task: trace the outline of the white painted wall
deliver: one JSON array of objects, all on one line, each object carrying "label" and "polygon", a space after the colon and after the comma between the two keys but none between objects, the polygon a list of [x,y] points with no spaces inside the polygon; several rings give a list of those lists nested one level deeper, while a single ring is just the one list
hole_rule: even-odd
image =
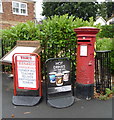
[{"label": "white painted wall", "polygon": [[102,25],[106,25],[106,21],[101,17],[99,17],[94,23],[94,25],[96,25],[100,23]]},{"label": "white painted wall", "polygon": [[42,11],[43,11],[42,6],[42,4],[43,0],[36,0],[35,7],[36,16],[36,20],[39,21],[43,19],[45,17],[41,15]]},{"label": "white painted wall", "polygon": [[107,25],[111,24],[110,23],[110,22],[114,21],[114,17],[112,18],[111,19],[107,21]]}]

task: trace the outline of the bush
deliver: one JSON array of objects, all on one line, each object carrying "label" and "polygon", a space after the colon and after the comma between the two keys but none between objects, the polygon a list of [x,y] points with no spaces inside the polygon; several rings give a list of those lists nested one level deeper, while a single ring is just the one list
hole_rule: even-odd
[{"label": "bush", "polygon": [[[75,47],[76,41],[76,36],[74,30],[74,28],[85,26],[94,26],[93,23],[94,25],[93,17],[92,19],[91,17],[89,22],[78,18],[74,19],[76,18],[73,16],[69,16],[69,18],[67,14],[66,15],[60,16],[55,15],[55,16],[52,17],[45,20],[43,20],[42,24],[35,25],[33,22],[29,21],[26,23],[21,23],[16,26],[12,27],[10,28],[12,29],[3,30],[2,33],[2,41],[4,49],[4,54],[11,50],[14,45],[15,45],[17,40],[40,40],[42,45],[42,47],[47,47],[44,45],[49,44],[52,46],[54,42],[54,44],[58,44],[60,48],[64,47],[65,43],[66,45],[67,43],[72,45],[72,47]],[[57,52],[59,53],[60,51],[58,48]],[[54,50],[56,49],[52,49],[53,50],[49,52],[55,51]],[[49,53],[50,52],[46,53],[49,54]]]},{"label": "bush", "polygon": [[97,38],[96,43],[96,48],[98,51],[103,50],[112,50],[113,46],[112,48],[112,39],[110,38]]},{"label": "bush", "polygon": [[29,21],[26,23],[21,23],[15,26],[10,28],[11,29],[6,29],[2,31],[2,36],[1,36],[3,48],[4,49],[3,53],[4,51],[4,54],[11,50],[13,46],[14,47],[15,45],[17,40],[34,40],[38,39],[39,33],[40,31],[38,27],[36,26],[35,25],[33,22]]},{"label": "bush", "polygon": [[[67,46],[68,51],[71,47],[72,44],[72,49],[76,47],[76,35],[74,31],[74,28],[76,28],[84,26],[94,26],[94,23],[93,18],[90,18],[89,22],[82,19],[76,18],[75,20],[75,17],[71,15],[71,16],[68,17],[67,13],[66,15],[60,16],[55,15],[55,16],[52,17],[45,20],[43,20],[43,24],[41,26],[41,34],[40,39],[42,42],[43,46],[46,46],[43,44],[50,44],[48,45],[53,46],[53,44],[57,44],[58,45],[58,49],[50,49],[50,53],[53,53],[53,56],[51,57],[54,57],[55,50],[57,53],[61,53],[59,52],[64,51],[64,47]],[[49,52],[47,52],[47,55],[49,55]],[[68,55],[65,56],[69,57],[69,53]],[[72,59],[74,59],[73,56]],[[98,25],[97,27],[99,27]],[[73,52],[75,52],[74,50]]]},{"label": "bush", "polygon": [[[75,60],[76,42],[76,35],[74,31],[74,28],[76,28],[84,26],[94,26],[94,23],[93,18],[90,18],[89,22],[82,19],[76,18],[73,16],[68,16],[68,14],[62,16],[58,16],[56,15],[52,17],[42,21],[42,24],[35,25],[33,22],[29,21],[26,23],[21,23],[16,26],[9,28],[11,29],[3,30],[2,33],[2,41],[4,54],[5,54],[12,49],[15,45],[17,40],[40,40],[41,45],[44,50],[44,52],[42,52],[42,62],[44,63],[46,59],[50,58],[51,57],[61,56],[62,53],[63,55],[63,57],[71,57],[72,60]],[[63,51],[67,51],[65,52],[63,54]],[[72,56],[69,55],[72,53]],[[99,26],[98,26],[96,27],[101,27]]]},{"label": "bush", "polygon": [[98,35],[100,38],[105,38],[103,37],[110,38],[114,38],[114,25],[113,24],[111,25],[107,25],[101,26],[101,29]]},{"label": "bush", "polygon": [[[42,24],[35,25],[35,23],[31,21],[29,21],[26,23],[21,23],[16,26],[9,28],[11,29],[3,30],[2,33],[2,38],[3,50],[4,54],[5,54],[12,49],[15,45],[17,40],[40,40],[42,46],[45,50],[45,52],[46,53],[42,53],[42,57],[44,58],[47,59],[51,57],[55,57],[56,53],[60,54],[62,50],[63,52],[64,50],[64,49],[67,45],[67,52],[66,57],[69,57],[69,52],[68,50],[72,48],[72,53],[73,51],[75,55],[75,51],[74,50],[76,46],[76,36],[74,30],[74,28],[76,28],[84,26],[88,26],[100,28],[100,25],[94,26],[94,23],[93,18],[90,18],[89,22],[78,18],[76,18],[73,16],[72,15],[68,17],[67,13],[66,15],[60,16],[55,15],[55,16],[52,17],[42,21]],[[104,38],[102,40],[98,39],[97,42],[97,50],[111,50],[111,40]],[[106,27],[102,27],[101,32],[100,30],[99,36],[103,36],[103,32],[108,32],[108,30],[104,29]],[[112,59],[114,62],[114,54],[112,54]],[[56,44],[59,46],[55,47],[51,47]],[[73,55],[72,57],[73,61],[75,59]],[[107,27],[107,29],[110,28],[111,30],[111,27]],[[48,56],[45,58],[45,54]],[[47,47],[48,45],[48,49],[47,51]],[[106,36],[109,37],[111,36]]]}]

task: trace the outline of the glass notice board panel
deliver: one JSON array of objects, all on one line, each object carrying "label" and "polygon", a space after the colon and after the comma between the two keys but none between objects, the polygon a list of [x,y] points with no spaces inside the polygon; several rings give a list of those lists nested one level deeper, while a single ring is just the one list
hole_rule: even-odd
[{"label": "glass notice board panel", "polygon": [[16,46],[13,50],[6,55],[2,60],[2,62],[5,62],[12,63],[12,57],[14,53],[33,53],[33,51],[37,48],[35,47],[30,47],[20,46]]}]

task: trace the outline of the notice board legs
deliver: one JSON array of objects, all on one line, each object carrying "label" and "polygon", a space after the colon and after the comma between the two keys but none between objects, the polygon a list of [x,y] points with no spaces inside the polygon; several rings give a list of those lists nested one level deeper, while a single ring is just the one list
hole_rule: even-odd
[{"label": "notice board legs", "polygon": [[42,96],[42,88],[41,75],[41,66],[40,62],[41,64],[40,58],[39,56],[39,82],[40,80],[39,85],[39,96]]},{"label": "notice board legs", "polygon": [[13,96],[12,101],[13,104],[19,106],[33,106],[39,103],[39,102],[41,98],[40,96],[36,97],[32,96]]}]

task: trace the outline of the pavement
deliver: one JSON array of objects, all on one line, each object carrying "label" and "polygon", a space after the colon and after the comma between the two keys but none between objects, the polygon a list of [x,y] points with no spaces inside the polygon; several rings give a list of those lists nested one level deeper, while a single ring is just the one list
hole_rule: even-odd
[{"label": "pavement", "polygon": [[[96,99],[92,99],[88,101],[83,99],[77,99],[75,96],[75,103],[71,106],[66,108],[60,109],[54,108],[46,104],[45,95],[45,90],[44,90],[43,97],[43,98],[39,104],[35,106],[30,107],[22,106],[16,106],[12,104],[13,88],[13,79],[8,77],[8,74],[3,73],[1,78],[0,81],[2,81],[2,101],[0,100],[2,103],[1,105],[0,103],[0,108],[2,108],[2,118],[4,118],[4,120],[7,120],[7,118],[27,118],[31,119],[36,118],[78,118],[76,119],[81,118],[103,118],[103,120],[105,119],[112,118],[112,105],[113,98],[105,101],[100,100]],[[44,89],[44,86],[43,88]]]}]

